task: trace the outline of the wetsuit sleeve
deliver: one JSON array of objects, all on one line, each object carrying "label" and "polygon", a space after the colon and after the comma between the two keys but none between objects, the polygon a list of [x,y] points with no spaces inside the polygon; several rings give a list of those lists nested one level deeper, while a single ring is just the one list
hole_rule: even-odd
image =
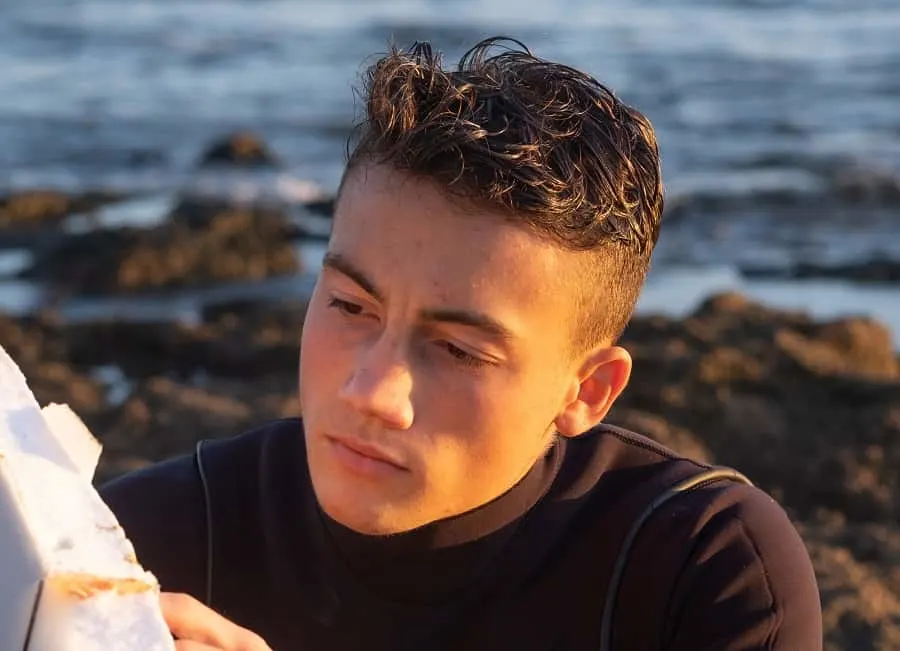
[{"label": "wetsuit sleeve", "polygon": [[155,575],[164,591],[188,593],[203,601],[205,589],[206,535],[205,502],[196,465],[192,455],[163,462],[126,474],[98,488],[101,496],[114,513],[135,547],[138,559],[144,567]]},{"label": "wetsuit sleeve", "polygon": [[677,581],[670,603],[665,649],[675,651],[821,651],[823,645],[821,605],[813,568],[805,545],[784,511],[766,493],[752,487],[736,486],[725,490],[696,525],[691,554]]}]

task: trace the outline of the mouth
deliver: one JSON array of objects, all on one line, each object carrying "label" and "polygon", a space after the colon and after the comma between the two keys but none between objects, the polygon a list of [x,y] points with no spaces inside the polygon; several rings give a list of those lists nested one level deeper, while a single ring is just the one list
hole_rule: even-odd
[{"label": "mouth", "polygon": [[354,438],[326,436],[338,459],[345,465],[358,474],[369,475],[379,475],[399,471],[408,472],[409,468],[403,464],[398,455],[372,444]]}]

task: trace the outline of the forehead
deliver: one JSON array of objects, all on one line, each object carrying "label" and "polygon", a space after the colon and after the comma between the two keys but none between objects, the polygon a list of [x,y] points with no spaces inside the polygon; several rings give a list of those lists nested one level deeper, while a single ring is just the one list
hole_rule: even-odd
[{"label": "forehead", "polygon": [[371,276],[374,282],[386,285],[385,294],[393,291],[431,295],[431,300],[466,301],[492,301],[499,304],[522,302],[547,309],[568,301],[577,277],[578,254],[563,249],[512,222],[503,215],[448,199],[435,184],[379,166],[370,166],[351,171],[345,180],[337,206],[330,248]]}]

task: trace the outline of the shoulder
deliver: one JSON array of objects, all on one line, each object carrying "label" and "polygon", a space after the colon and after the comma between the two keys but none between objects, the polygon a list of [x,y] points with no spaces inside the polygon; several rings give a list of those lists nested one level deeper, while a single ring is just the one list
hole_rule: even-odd
[{"label": "shoulder", "polygon": [[662,497],[674,485],[709,470],[711,466],[686,458],[644,436],[626,430],[604,425],[571,442],[567,457],[571,454],[582,463],[581,479],[592,476],[585,484],[598,512],[613,514],[604,527],[614,522],[619,551],[630,527],[649,511],[628,555],[618,598],[621,605],[617,625],[624,641],[643,639],[648,631],[648,618],[659,617],[662,640],[666,649],[741,648],[817,650],[821,648],[821,611],[815,576],[805,545],[784,509],[766,492],[755,486],[727,480],[710,481],[663,501]]},{"label": "shoulder", "polygon": [[259,460],[272,446],[299,427],[299,421],[294,419],[272,422],[235,436],[203,442],[202,466],[195,452],[172,458],[120,476],[99,487],[99,494],[114,513],[134,546],[142,565],[157,576],[164,590],[190,593],[200,598],[205,582],[207,535],[207,498],[201,472],[207,473],[206,478],[211,485],[231,484],[235,491],[247,492],[253,485],[260,469]]},{"label": "shoulder", "polygon": [[[637,486],[630,489],[642,495],[643,509],[632,511],[632,518],[639,518],[645,510],[651,512],[635,541],[623,578],[621,598],[623,603],[641,603],[645,609],[652,602],[663,616],[661,635],[666,649],[727,648],[791,649],[801,651],[821,649],[821,608],[814,570],[804,543],[785,510],[768,494],[757,486],[721,479],[698,485],[662,501],[669,487],[710,468],[690,461],[636,435],[619,431],[611,434],[623,447],[619,457],[638,459],[638,463],[619,465],[632,469]],[[637,629],[642,628],[643,615],[630,623]],[[638,486],[653,487],[647,492]]]},{"label": "shoulder", "polygon": [[584,498],[607,509],[611,501],[621,505],[622,517],[627,517],[628,510],[641,508],[663,490],[681,480],[712,467],[681,455],[647,437],[625,429],[606,424],[602,424],[581,435],[565,440],[564,460],[555,487],[558,496],[565,499]]},{"label": "shoulder", "polygon": [[770,649],[819,650],[822,643],[821,607],[815,574],[806,546],[783,508],[765,492],[752,486],[722,484],[696,491],[682,508],[689,544],[673,595],[670,637],[681,641],[673,648],[693,648],[706,637],[738,641],[748,647]]}]

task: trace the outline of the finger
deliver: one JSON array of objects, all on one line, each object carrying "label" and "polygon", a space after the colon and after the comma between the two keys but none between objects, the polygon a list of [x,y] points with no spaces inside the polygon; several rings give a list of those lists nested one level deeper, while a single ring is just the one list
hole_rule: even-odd
[{"label": "finger", "polygon": [[180,593],[164,593],[160,594],[160,602],[164,618],[172,634],[178,639],[204,645],[223,651],[271,651],[270,647],[257,635],[237,625],[189,595]]},{"label": "finger", "polygon": [[222,651],[221,649],[197,642],[189,640],[175,640],[175,647],[176,651]]},{"label": "finger", "polygon": [[222,637],[229,634],[228,627],[235,625],[187,594],[162,592],[159,597],[163,616],[170,630],[175,637],[183,640],[210,645],[221,648],[226,640]]}]

